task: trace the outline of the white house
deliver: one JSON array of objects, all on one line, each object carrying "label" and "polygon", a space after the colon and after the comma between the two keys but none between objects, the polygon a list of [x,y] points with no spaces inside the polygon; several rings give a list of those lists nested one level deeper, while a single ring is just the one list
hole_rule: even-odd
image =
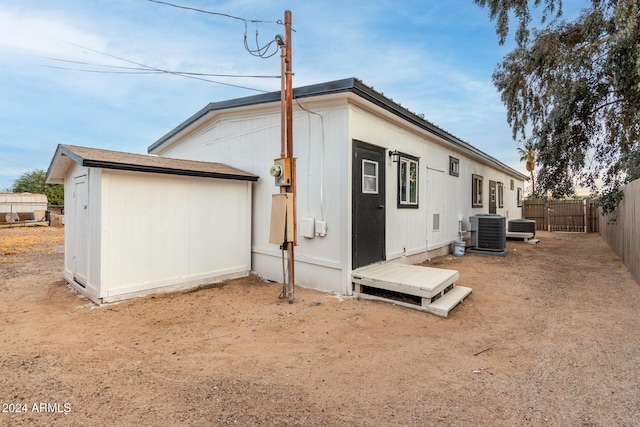
[{"label": "white house", "polygon": [[248,274],[251,269],[251,210],[252,184],[259,178],[255,175],[218,163],[190,161],[64,145],[59,144],[46,175],[46,183],[63,183],[65,187],[65,212],[66,216],[64,277],[72,286],[97,303],[116,301],[152,293],[182,289]]},{"label": "white house", "polygon": [[[296,250],[296,282],[307,287],[347,294],[352,293],[352,272],[358,268],[384,260],[405,263],[418,263],[450,251],[450,244],[459,238],[460,220],[468,227],[470,216],[480,213],[496,213],[511,219],[521,218],[521,198],[526,176],[411,112],[354,78],[301,87],[294,91],[294,155],[297,159],[297,216],[299,235]],[[162,157],[223,162],[261,177],[253,186],[251,221],[251,269],[269,279],[280,281],[282,277],[281,253],[278,246],[269,243],[271,198],[278,190],[268,172],[280,152],[280,92],[264,94],[209,104],[150,146],[148,152]]]}]

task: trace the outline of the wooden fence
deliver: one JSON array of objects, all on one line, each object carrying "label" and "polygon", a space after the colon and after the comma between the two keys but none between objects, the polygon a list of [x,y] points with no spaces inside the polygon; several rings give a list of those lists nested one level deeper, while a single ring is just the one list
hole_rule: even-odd
[{"label": "wooden fence", "polygon": [[598,217],[598,209],[594,202],[586,199],[584,200],[525,200],[523,206],[523,216],[524,218],[536,221],[536,230],[574,232],[597,232],[599,224]]},{"label": "wooden fence", "polygon": [[640,178],[621,188],[624,194],[623,200],[618,206],[616,215],[599,216],[600,222],[599,226],[600,234],[608,244],[621,259],[636,281],[640,284]]}]

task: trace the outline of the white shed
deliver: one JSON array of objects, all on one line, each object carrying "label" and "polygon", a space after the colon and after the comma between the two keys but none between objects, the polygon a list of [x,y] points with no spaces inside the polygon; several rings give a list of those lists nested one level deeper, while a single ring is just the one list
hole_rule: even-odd
[{"label": "white shed", "polygon": [[46,183],[64,183],[66,212],[64,277],[72,286],[97,303],[117,301],[147,294],[189,288],[247,274],[251,271],[251,210],[252,184],[259,178],[255,175],[218,163],[182,160],[65,145],[59,145],[46,175]]},{"label": "white shed", "polygon": [[[460,224],[468,228],[471,216],[484,213],[495,213],[511,219],[521,218],[521,196],[526,176],[408,110],[354,78],[301,87],[294,90],[294,155],[297,159],[297,217],[299,235],[296,250],[296,282],[304,286],[346,294],[352,294],[353,272],[361,267],[384,261],[418,263],[450,251],[451,243],[460,238]],[[268,172],[280,151],[280,92],[264,94],[209,104],[172,130],[149,147],[149,153],[176,158],[228,162],[263,178],[254,187],[253,207],[252,270],[269,279],[281,281],[281,253],[278,246],[269,243],[271,198],[278,190]]]}]

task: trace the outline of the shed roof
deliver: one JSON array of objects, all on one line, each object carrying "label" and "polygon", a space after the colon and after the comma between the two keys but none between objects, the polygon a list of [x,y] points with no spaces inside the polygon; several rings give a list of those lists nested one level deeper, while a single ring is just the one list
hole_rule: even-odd
[{"label": "shed roof", "polygon": [[89,167],[177,175],[250,181],[257,181],[259,176],[219,163],[187,160],[99,149],[61,144],[57,148],[45,178],[46,183],[64,183],[64,177],[70,165],[74,162],[85,167]]},{"label": "shed roof", "polygon": [[[507,172],[524,180],[529,180],[528,176],[519,172],[479,149],[426,120],[422,116],[412,112],[381,93],[366,85],[359,79],[353,77],[344,79],[295,88],[293,89],[293,98],[298,99],[341,93],[352,93],[422,129],[438,137],[475,157],[482,159]],[[263,94],[210,103],[148,147],[148,152],[152,152],[160,147],[166,142],[209,113],[215,111],[251,106],[276,102],[280,102],[281,93],[277,91]]]}]

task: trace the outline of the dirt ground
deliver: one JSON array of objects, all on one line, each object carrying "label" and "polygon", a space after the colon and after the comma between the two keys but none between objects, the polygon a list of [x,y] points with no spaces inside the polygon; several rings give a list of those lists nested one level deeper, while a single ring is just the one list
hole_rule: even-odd
[{"label": "dirt ground", "polygon": [[436,258],[428,265],[459,270],[459,284],[472,287],[474,292],[446,318],[385,303],[354,299],[297,288],[293,306],[277,298],[281,287],[253,276],[194,291],[163,295],[97,307],[77,294],[62,280],[63,256],[62,228],[0,229],[0,426],[164,425],[443,426],[640,426],[640,287],[597,234],[538,233],[540,245],[510,242],[505,258],[472,254]]}]

